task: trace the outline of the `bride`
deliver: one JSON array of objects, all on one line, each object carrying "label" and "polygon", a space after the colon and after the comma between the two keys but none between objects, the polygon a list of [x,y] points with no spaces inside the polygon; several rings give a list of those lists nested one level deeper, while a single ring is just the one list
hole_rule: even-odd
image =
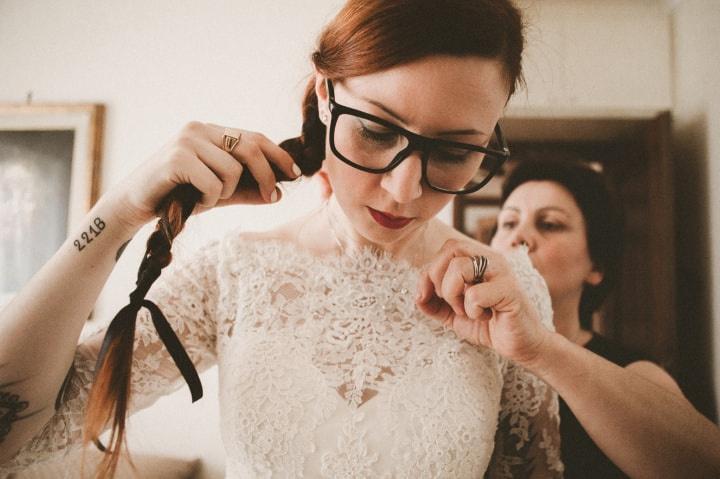
[{"label": "bride", "polygon": [[[199,211],[221,205],[280,201],[277,179],[310,175],[322,167],[335,193],[319,211],[267,233],[228,235],[213,242],[187,261],[171,263],[147,295],[163,312],[198,369],[219,364],[222,427],[227,456],[227,477],[449,477],[560,477],[557,398],[552,390],[521,367],[533,359],[552,316],[547,289],[522,248],[503,256],[437,220],[436,215],[456,195],[477,191],[497,172],[509,154],[497,122],[521,78],[522,20],[510,1],[350,0],[323,32],[312,58],[315,72],[305,93],[302,151],[292,156],[259,133],[192,122],[134,173],[106,194],[85,218],[85,226],[102,224],[101,235],[81,249],[74,244],[82,231],[75,232],[2,314],[0,321],[0,385],[11,400],[0,438],[0,461],[15,469],[82,441],[86,417],[95,417],[107,404],[88,398],[102,335],[75,346],[84,320],[113,267],[117,250],[144,224],[153,220],[163,199],[178,185],[191,183],[201,194]],[[180,386],[181,375],[160,342],[146,309],[142,309],[136,333],[129,411],[136,411]],[[104,474],[111,475],[122,444],[124,421],[115,422]],[[249,171],[258,188],[238,187],[243,171]],[[52,406],[62,388],[56,411]]]}]

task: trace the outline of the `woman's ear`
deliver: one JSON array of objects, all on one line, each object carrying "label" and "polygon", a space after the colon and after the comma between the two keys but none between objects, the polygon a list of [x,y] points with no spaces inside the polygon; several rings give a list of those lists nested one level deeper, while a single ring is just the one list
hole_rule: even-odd
[{"label": "woman's ear", "polygon": [[317,97],[320,102],[327,102],[328,98],[327,85],[326,81],[326,77],[318,72],[315,72],[315,92]]},{"label": "woman's ear", "polygon": [[326,77],[316,71],[315,76],[315,91],[318,101],[318,112],[321,122],[326,125],[328,124],[328,120],[330,116],[329,111],[329,104]]}]

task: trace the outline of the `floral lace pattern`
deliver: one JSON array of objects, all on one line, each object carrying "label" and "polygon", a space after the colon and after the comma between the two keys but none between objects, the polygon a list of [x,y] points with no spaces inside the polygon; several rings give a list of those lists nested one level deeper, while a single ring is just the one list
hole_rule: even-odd
[{"label": "floral lace pattern", "polygon": [[[404,478],[551,477],[560,477],[557,397],[543,382],[484,348],[473,347],[415,309],[414,300],[418,269],[369,250],[346,255],[318,257],[282,241],[230,236],[207,247],[189,261],[175,260],[148,295],[161,307],[200,370],[215,362],[219,363],[222,432],[227,454],[226,477]],[[45,430],[14,459],[15,466],[51,454],[78,440],[84,403],[92,374],[94,341],[78,349],[73,392]],[[148,406],[160,395],[181,386],[177,370],[161,346],[145,314],[138,326],[133,377],[133,408]],[[549,328],[552,316],[547,288],[524,254],[517,254],[509,260]]]}]

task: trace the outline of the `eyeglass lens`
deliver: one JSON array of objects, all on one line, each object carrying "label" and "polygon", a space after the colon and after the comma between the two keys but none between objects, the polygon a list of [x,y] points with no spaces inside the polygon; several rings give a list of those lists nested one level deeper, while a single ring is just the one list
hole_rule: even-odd
[{"label": "eyeglass lens", "polygon": [[[334,141],[337,151],[348,161],[362,167],[372,169],[384,169],[410,144],[408,138],[399,132],[379,123],[347,113],[343,113],[338,116],[334,134]],[[436,146],[427,152],[426,178],[429,184],[435,187],[450,191],[461,191],[471,189],[485,182],[487,178],[494,174],[502,162],[501,158],[485,153],[459,147]]]}]

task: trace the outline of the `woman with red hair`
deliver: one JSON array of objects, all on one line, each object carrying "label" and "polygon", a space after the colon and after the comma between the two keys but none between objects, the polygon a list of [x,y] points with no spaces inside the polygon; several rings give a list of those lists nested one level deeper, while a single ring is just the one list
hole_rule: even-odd
[{"label": "woman with red hair", "polygon": [[[509,154],[497,122],[520,80],[523,42],[521,14],[508,0],[350,0],[323,32],[312,58],[314,72],[305,94],[301,140],[279,147],[259,133],[193,122],[143,166],[101,198],[85,221],[103,233],[81,249],[70,240],[2,313],[0,342],[0,383],[11,399],[0,442],[0,459],[18,467],[82,440],[94,442],[105,428],[112,429],[100,475],[112,476],[123,441],[125,415],[178,387],[179,368],[196,398],[202,393],[194,369],[219,364],[222,426],[227,455],[226,477],[449,477],[560,477],[557,398],[552,389],[523,369],[543,329],[552,327],[548,294],[523,251],[505,258],[435,219],[455,195],[477,191],[496,173]],[[281,196],[277,181],[315,173],[322,167],[334,192],[322,209],[267,233],[228,235],[211,243],[189,260],[172,263],[150,290],[161,269],[170,262],[169,244],[192,209],[192,200],[175,209],[167,199],[191,195],[183,185],[193,185],[202,209],[227,204],[276,202]],[[162,217],[150,240],[131,302],[109,325],[105,339],[97,336],[76,347],[80,329],[112,267],[118,247],[158,214]],[[460,287],[470,293],[483,285],[504,285],[488,306],[500,321],[491,347],[464,342],[465,326],[449,327],[422,312],[435,306],[426,288],[415,301],[420,270],[432,263],[435,293]]]}]

